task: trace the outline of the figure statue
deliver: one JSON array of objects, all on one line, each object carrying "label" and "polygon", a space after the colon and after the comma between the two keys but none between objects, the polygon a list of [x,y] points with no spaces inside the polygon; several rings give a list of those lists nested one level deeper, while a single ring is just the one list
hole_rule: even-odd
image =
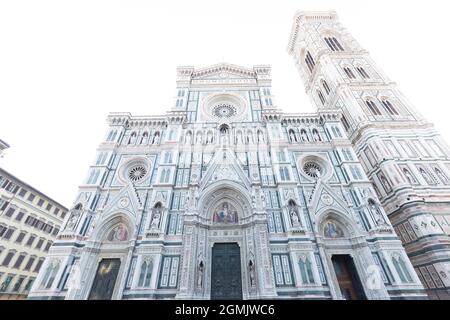
[{"label": "figure statue", "polygon": [[290,214],[292,225],[292,226],[296,228],[301,226],[300,225],[300,224],[297,212],[295,212],[297,211],[293,208],[290,209]]},{"label": "figure statue", "polygon": [[71,216],[68,221],[66,226],[66,230],[73,230],[74,226],[75,227],[79,217],[82,211],[74,209],[76,210],[73,210]]},{"label": "figure statue", "polygon": [[383,217],[383,216],[375,202],[371,199],[368,200],[369,209],[374,217],[374,218],[376,225],[380,226],[382,225],[386,225],[386,223]]},{"label": "figure statue", "polygon": [[198,268],[198,273],[197,286],[198,288],[202,288],[203,283],[203,279],[204,267],[203,261],[200,261]]},{"label": "figure statue", "polygon": [[253,263],[251,259],[249,262],[249,275],[250,285],[251,287],[255,286],[255,268]]},{"label": "figure statue", "polygon": [[151,229],[153,230],[158,229],[160,220],[160,211],[158,210],[156,210],[153,215],[152,221],[151,224]]}]

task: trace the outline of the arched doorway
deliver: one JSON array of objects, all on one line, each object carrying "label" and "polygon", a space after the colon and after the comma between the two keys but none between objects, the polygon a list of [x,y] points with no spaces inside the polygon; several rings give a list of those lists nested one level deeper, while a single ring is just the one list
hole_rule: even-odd
[{"label": "arched doorway", "polygon": [[320,232],[322,237],[324,253],[329,264],[329,270],[333,284],[336,298],[347,300],[363,300],[367,299],[363,284],[364,275],[357,270],[362,268],[359,259],[364,252],[360,249],[361,244],[358,244],[352,226],[337,213],[329,213],[320,225]]}]

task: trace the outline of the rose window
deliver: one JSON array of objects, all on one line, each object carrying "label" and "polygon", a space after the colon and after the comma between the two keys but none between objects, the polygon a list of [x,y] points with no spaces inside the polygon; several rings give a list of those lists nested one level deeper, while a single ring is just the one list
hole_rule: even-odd
[{"label": "rose window", "polygon": [[132,167],[131,167],[128,172],[128,176],[131,181],[135,182],[139,181],[143,179],[147,173],[147,169],[145,166],[141,165],[136,165]]},{"label": "rose window", "polygon": [[313,162],[306,162],[303,167],[303,172],[304,170],[305,174],[313,178],[319,178],[322,174],[322,168],[317,163]]},{"label": "rose window", "polygon": [[236,107],[231,105],[232,104],[224,103],[220,103],[213,108],[213,113],[216,117],[221,118],[228,118],[232,117],[237,114]]}]

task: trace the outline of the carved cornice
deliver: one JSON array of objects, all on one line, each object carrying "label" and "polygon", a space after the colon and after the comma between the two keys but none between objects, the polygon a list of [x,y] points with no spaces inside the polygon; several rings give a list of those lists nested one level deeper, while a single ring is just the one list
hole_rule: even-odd
[{"label": "carved cornice", "polygon": [[330,20],[337,20],[338,18],[336,11],[321,11],[323,12],[315,11],[308,12],[302,11],[298,11],[294,17],[294,21],[289,40],[288,48],[287,49],[290,54],[292,54],[299,32],[300,26],[305,22],[317,21]]}]

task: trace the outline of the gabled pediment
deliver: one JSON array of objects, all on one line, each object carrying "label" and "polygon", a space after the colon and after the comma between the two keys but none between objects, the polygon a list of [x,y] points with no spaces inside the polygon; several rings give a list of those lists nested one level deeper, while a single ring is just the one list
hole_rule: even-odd
[{"label": "gabled pediment", "polygon": [[192,74],[192,79],[204,80],[211,79],[235,79],[239,78],[242,79],[255,78],[256,74],[254,70],[247,68],[230,64],[225,63],[221,63],[216,65],[195,70]]},{"label": "gabled pediment", "polygon": [[312,209],[312,211],[316,216],[316,213],[320,212],[328,208],[333,209],[338,209],[343,212],[348,212],[348,205],[339,194],[338,194],[328,185],[321,180],[317,182],[311,197],[309,200],[309,205]]},{"label": "gabled pediment", "polygon": [[142,203],[137,192],[132,184],[129,183],[121,189],[118,194],[114,195],[110,202],[105,206],[103,210],[102,219],[105,219],[109,216],[114,214],[118,212],[127,213],[131,219],[136,220],[136,216],[142,206]]},{"label": "gabled pediment", "polygon": [[233,181],[243,186],[249,190],[251,189],[251,183],[249,179],[243,170],[240,161],[236,157],[232,151],[228,149],[219,149],[214,155],[210,161],[207,170],[200,183],[200,190],[204,189],[211,184],[220,181]]}]

